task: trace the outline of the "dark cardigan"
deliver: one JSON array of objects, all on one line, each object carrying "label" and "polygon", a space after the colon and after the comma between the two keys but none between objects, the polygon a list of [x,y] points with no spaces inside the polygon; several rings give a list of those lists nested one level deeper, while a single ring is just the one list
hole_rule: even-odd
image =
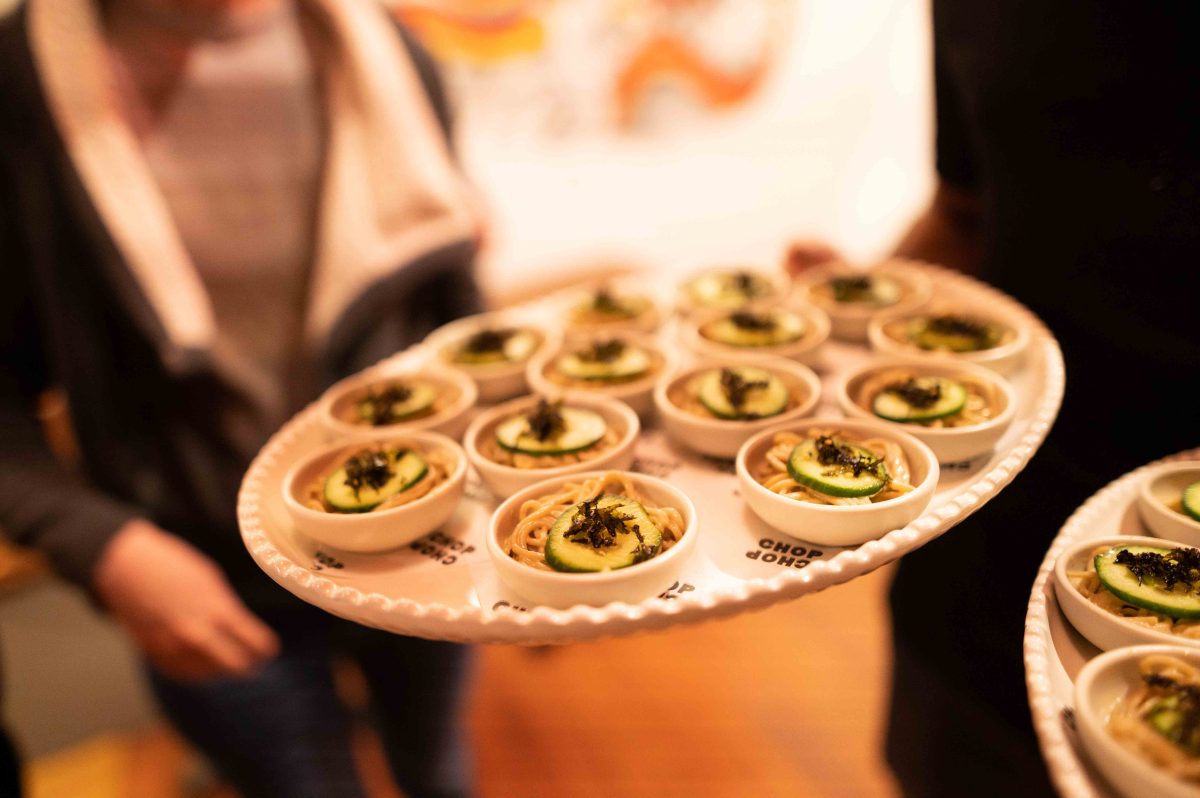
[{"label": "dark cardigan", "polygon": [[[66,577],[87,585],[98,556],[113,533],[130,518],[145,517],[192,542],[219,562],[243,595],[269,599],[274,590],[241,547],[235,516],[236,491],[246,467],[245,456],[221,447],[208,406],[213,395],[229,390],[208,368],[181,375],[165,368],[151,343],[134,323],[112,275],[124,272],[122,258],[69,160],[36,75],[23,7],[0,22],[0,530],[16,542],[43,550]],[[478,309],[479,299],[472,272],[474,242],[464,240],[398,266],[396,275],[372,287],[338,322],[316,364],[319,388],[416,341],[438,324]],[[54,384],[66,391],[83,461],[81,473],[72,473],[54,461],[33,411],[39,393]],[[401,32],[445,130],[446,107],[433,65],[426,55]]]}]

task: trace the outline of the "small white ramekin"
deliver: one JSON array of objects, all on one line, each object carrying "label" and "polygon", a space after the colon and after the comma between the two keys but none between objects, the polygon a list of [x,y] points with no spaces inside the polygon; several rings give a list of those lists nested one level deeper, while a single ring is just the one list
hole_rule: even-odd
[{"label": "small white ramekin", "polygon": [[1140,517],[1156,536],[1181,542],[1189,546],[1200,548],[1200,522],[1169,507],[1168,502],[1180,502],[1182,490],[1189,485],[1200,480],[1200,461],[1169,463],[1153,468],[1146,475],[1138,489],[1137,503]]},{"label": "small white ramekin", "polygon": [[[527,393],[525,374],[528,363],[554,344],[555,336],[548,330],[538,325],[529,323],[511,311],[496,311],[462,318],[446,324],[430,333],[424,341],[438,363],[446,367],[460,371],[470,377],[477,385],[479,402],[492,403]],[[541,339],[528,358],[518,361],[476,365],[459,363],[448,357],[447,353],[474,333],[489,328],[519,328],[535,332]]]},{"label": "small white ramekin", "polygon": [[[992,451],[1016,416],[1016,394],[1009,383],[992,370],[967,363],[951,363],[909,359],[879,361],[849,374],[835,386],[835,397],[841,410],[849,417],[876,420],[907,432],[927,445],[942,463],[954,463],[969,460]],[[880,418],[852,398],[862,383],[878,372],[897,368],[910,370],[920,375],[953,378],[958,375],[968,375],[995,388],[1003,399],[1004,406],[996,416],[980,424],[951,428],[930,428],[920,424],[895,422]]]},{"label": "small white ramekin", "polygon": [[[459,445],[444,435],[425,431],[387,434],[326,446],[302,458],[287,471],[282,488],[285,508],[298,532],[322,544],[348,552],[372,552],[388,550],[407,544],[435,530],[450,518],[463,495],[467,468],[466,456]],[[401,446],[416,444],[426,450],[437,448],[450,452],[455,457],[455,465],[445,482],[415,501],[398,507],[367,513],[335,513],[319,511],[306,506],[301,495],[304,487],[330,467],[335,459],[355,444]]]},{"label": "small white ramekin", "polygon": [[614,602],[636,603],[667,590],[680,574],[697,545],[698,527],[695,508],[688,496],[665,480],[637,473],[628,474],[645,498],[656,506],[669,506],[677,508],[683,517],[685,531],[680,541],[667,551],[647,561],[621,569],[597,573],[563,573],[535,568],[519,563],[504,552],[502,544],[517,523],[520,508],[526,501],[554,493],[567,482],[579,482],[604,475],[605,471],[593,471],[543,481],[527,487],[503,502],[493,515],[486,539],[487,550],[502,582],[516,593],[537,603],[558,608],[565,608],[580,604],[601,606]]},{"label": "small white ramekin", "polygon": [[885,326],[896,320],[907,321],[918,316],[931,315],[952,311],[949,307],[900,314],[894,313],[883,314],[873,317],[868,326],[868,338],[873,349],[884,355],[907,359],[936,360],[975,364],[987,367],[1002,375],[1012,374],[1022,367],[1031,336],[1028,325],[1015,316],[997,313],[992,309],[967,305],[953,308],[953,312],[960,312],[1011,329],[1014,335],[1013,339],[1001,345],[980,351],[966,352],[931,351],[922,349],[913,344],[897,341],[885,332]]},{"label": "small white ramekin", "polygon": [[1053,572],[1055,596],[1064,614],[1076,630],[1094,645],[1103,650],[1142,644],[1169,644],[1200,650],[1200,641],[1146,628],[1107,611],[1085,598],[1071,582],[1068,572],[1087,570],[1087,563],[1092,551],[1102,546],[1139,545],[1163,548],[1177,548],[1184,544],[1149,537],[1131,536],[1111,536],[1080,541],[1063,552],[1056,561]]},{"label": "small white ramekin", "polygon": [[[699,314],[682,322],[680,335],[684,345],[699,356],[714,359],[746,361],[766,356],[781,357],[797,361],[811,366],[819,364],[820,351],[830,334],[830,319],[821,309],[808,305],[789,304],[776,306],[798,314],[805,320],[806,328],[804,335],[797,341],[774,346],[748,347],[727,345],[707,338],[700,332],[703,326],[724,314]],[[770,310],[773,306],[760,306],[757,310]]]},{"label": "small white ramekin", "polygon": [[[829,546],[848,546],[857,545],[903,527],[921,515],[931,500],[939,477],[938,461],[930,449],[914,437],[878,422],[832,418],[802,420],[766,429],[749,439],[738,452],[735,465],[742,495],[753,512],[774,529],[804,541]],[[772,445],[772,437],[779,432],[794,432],[801,434],[812,428],[834,429],[859,434],[887,438],[901,445],[909,462],[915,486],[914,490],[896,498],[869,505],[837,506],[798,501],[770,491],[755,478],[752,472],[759,469]]]},{"label": "small white ramekin", "polygon": [[[866,269],[856,268],[843,264],[816,267],[806,271],[797,277],[796,283],[801,299],[821,309],[830,317],[832,338],[857,342],[866,341],[870,321],[880,315],[912,312],[922,307],[932,296],[932,284],[927,276],[909,265],[909,261],[894,259]],[[904,293],[894,304],[877,307],[827,301],[815,288],[834,277],[861,276],[867,275],[886,276],[899,284]]]},{"label": "small white ramekin", "polygon": [[[459,440],[470,419],[470,414],[478,398],[478,392],[474,381],[462,372],[446,368],[435,367],[410,371],[397,371],[380,368],[369,369],[340,381],[326,390],[319,401],[319,419],[333,440],[337,439],[426,430],[440,433]],[[381,426],[369,426],[352,423],[343,419],[345,405],[354,403],[366,393],[367,389],[378,389],[400,381],[421,381],[431,383],[441,390],[454,390],[458,394],[454,401],[442,410],[431,415]]]},{"label": "small white ramekin", "polygon": [[1141,798],[1148,795],[1157,798],[1194,798],[1198,792],[1195,785],[1175,778],[1120,743],[1106,728],[1113,712],[1129,693],[1143,683],[1138,663],[1149,655],[1169,655],[1186,661],[1200,668],[1200,650],[1170,645],[1140,645],[1110,651],[1095,657],[1084,665],[1075,678],[1074,689],[1074,709],[1075,725],[1089,759],[1105,778],[1126,798]]},{"label": "small white ramekin", "polygon": [[[794,361],[775,357],[765,357],[754,360],[736,361],[727,360],[712,360],[688,367],[659,382],[654,393],[658,417],[666,431],[676,442],[702,454],[722,458],[733,458],[746,440],[761,430],[804,417],[813,411],[821,398],[821,381],[810,368]],[[680,408],[671,398],[672,393],[702,372],[727,366],[751,366],[771,371],[785,381],[791,391],[803,392],[803,398],[796,406],[775,416],[754,420],[734,420],[701,417]]]},{"label": "small white ramekin", "polygon": [[535,407],[540,397],[532,395],[507,402],[485,411],[475,418],[467,430],[464,440],[464,448],[470,462],[492,494],[503,499],[534,483],[575,473],[600,469],[624,470],[631,466],[635,455],[635,447],[640,430],[640,425],[637,414],[624,402],[601,396],[573,396],[565,405],[592,410],[600,414],[611,428],[616,429],[620,437],[616,445],[598,456],[578,463],[550,468],[522,469],[495,462],[484,455],[479,448],[480,442],[493,434],[498,423]]},{"label": "small white ramekin", "polygon": [[[675,355],[652,336],[616,332],[609,334],[577,335],[567,336],[529,361],[526,378],[532,392],[552,398],[572,398],[580,396],[602,396],[622,401],[628,405],[643,419],[649,419],[653,412],[653,390],[658,381],[674,370]],[[659,366],[654,372],[628,381],[612,382],[597,380],[585,384],[581,381],[569,386],[556,383],[548,376],[558,358],[569,351],[585,347],[592,341],[613,339],[625,341],[652,352],[659,358]]]}]

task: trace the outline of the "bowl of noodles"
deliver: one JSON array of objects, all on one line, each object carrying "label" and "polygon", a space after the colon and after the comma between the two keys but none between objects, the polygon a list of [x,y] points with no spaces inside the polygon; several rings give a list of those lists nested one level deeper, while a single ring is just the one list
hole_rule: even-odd
[{"label": "bowl of noodles", "polygon": [[991,310],[943,303],[925,310],[908,313],[890,313],[874,317],[868,325],[868,338],[873,349],[884,355],[896,357],[951,360],[984,366],[1006,376],[1020,369],[1031,337],[1028,327],[1016,319],[1000,315]]},{"label": "bowl of noodles", "polygon": [[840,408],[848,417],[880,420],[903,429],[930,447],[941,463],[967,461],[991,452],[1011,424],[1016,414],[1016,395],[1009,383],[994,371],[967,363],[940,363],[917,360],[898,360],[873,364],[850,374],[835,387],[835,395]]},{"label": "bowl of noodles", "polygon": [[855,268],[845,264],[818,267],[804,271],[797,279],[800,296],[807,302],[820,308],[831,318],[831,335],[838,339],[858,342],[866,341],[869,321],[882,314],[898,314],[911,312],[923,306],[932,294],[931,282],[928,277],[902,260],[892,260],[869,269]]},{"label": "bowl of noodles", "polygon": [[453,321],[431,332],[424,340],[443,366],[457,370],[469,376],[476,384],[480,401],[490,403],[514,397],[527,391],[525,372],[528,363],[545,347],[551,343],[551,336],[546,330],[510,312],[500,311],[474,315]]},{"label": "bowl of noodles", "polygon": [[765,357],[741,362],[729,360],[708,360],[686,368],[659,383],[655,390],[655,402],[659,418],[669,436],[678,443],[707,456],[732,459],[746,440],[763,429],[800,418],[811,413],[821,398],[821,382],[809,367],[787,359]]},{"label": "bowl of noodles", "polygon": [[1140,517],[1156,536],[1180,541],[1191,546],[1200,546],[1200,462],[1192,460],[1165,464],[1152,468],[1145,476],[1139,488],[1137,502]]},{"label": "bowl of noodles", "polygon": [[821,309],[810,306],[776,304],[751,307],[727,312],[699,314],[683,323],[681,330],[682,343],[700,357],[741,360],[764,356],[784,357],[809,365],[818,365],[821,348],[830,335],[830,319]]},{"label": "bowl of noodles", "polygon": [[473,380],[461,372],[439,367],[399,373],[372,369],[341,381],[330,387],[320,399],[320,420],[334,437],[341,438],[405,431],[430,430],[457,439],[461,437],[470,419],[470,413],[478,398],[478,391]]},{"label": "bowl of noodles", "polygon": [[660,378],[674,368],[674,355],[651,336],[623,332],[610,335],[568,336],[558,347],[551,347],[529,362],[526,378],[533,391],[544,395],[570,397],[586,395],[602,396],[626,402],[641,418],[647,418],[653,411],[653,388]]},{"label": "bowl of noodles", "polygon": [[823,418],[798,421],[764,430],[748,440],[738,452],[735,467],[742,494],[751,510],[772,528],[805,541],[830,546],[854,546],[904,526],[918,517],[930,503],[939,477],[938,460],[930,449],[914,437],[876,421]]},{"label": "bowl of noodles", "polygon": [[599,469],[626,469],[632,465],[640,425],[637,414],[625,403],[607,397],[580,395],[556,402],[534,395],[510,401],[484,411],[472,422],[465,435],[464,446],[469,461],[493,495],[504,498],[536,482],[575,473]]},{"label": "bowl of noodles", "polygon": [[405,545],[437,529],[450,518],[463,494],[467,469],[466,457],[456,442],[441,434],[426,431],[398,433],[327,446],[304,457],[287,472],[282,488],[285,508],[298,532],[324,545],[350,552],[383,551]]},{"label": "bowl of noodles", "polygon": [[585,290],[569,292],[564,318],[567,328],[574,332],[593,335],[603,335],[621,331],[652,333],[658,328],[663,315],[652,297],[634,287],[631,280],[598,283]]},{"label": "bowl of noodles", "polygon": [[[1103,650],[1142,644],[1171,644],[1200,649],[1200,611],[1186,606],[1189,592],[1200,606],[1200,579],[1196,585],[1176,583],[1168,590],[1155,588],[1155,576],[1138,576],[1138,561],[1153,553],[1180,552],[1195,559],[1200,566],[1200,551],[1176,542],[1150,537],[1121,536],[1082,540],[1059,555],[1054,568],[1054,588],[1057,601],[1073,627],[1095,646]],[[1142,583],[1130,589],[1130,579]],[[1130,555],[1121,555],[1122,550],[1130,551]]]},{"label": "bowl of noodles", "polygon": [[1168,645],[1139,645],[1106,652],[1085,663],[1074,683],[1075,724],[1088,757],[1106,779],[1124,796],[1167,798],[1195,796],[1200,788],[1200,650]]},{"label": "bowl of noodles", "polygon": [[678,308],[684,315],[739,310],[755,304],[777,302],[787,295],[787,287],[781,274],[748,268],[727,267],[706,270],[693,275],[680,284],[678,291]]},{"label": "bowl of noodles", "polygon": [[695,508],[687,495],[663,479],[626,471],[593,471],[538,482],[511,496],[494,512],[485,544],[501,581],[516,593],[542,605],[561,608],[582,604],[600,606],[615,602],[636,603],[667,590],[678,577],[695,547],[698,533]]}]

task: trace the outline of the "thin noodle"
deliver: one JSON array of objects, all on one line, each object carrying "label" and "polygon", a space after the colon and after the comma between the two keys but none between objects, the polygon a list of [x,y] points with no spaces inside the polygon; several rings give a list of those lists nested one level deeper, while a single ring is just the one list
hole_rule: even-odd
[{"label": "thin noodle", "polygon": [[1113,548],[1111,544],[1095,548],[1087,559],[1087,567],[1083,570],[1068,571],[1068,579],[1084,597],[1107,612],[1117,616],[1130,623],[1146,628],[1191,639],[1200,639],[1200,620],[1177,620],[1165,615],[1127,604],[1104,587],[1096,573],[1094,561],[1096,556],[1107,552]]},{"label": "thin noodle", "polygon": [[679,510],[672,507],[658,507],[650,504],[626,472],[610,471],[601,476],[578,482],[565,482],[557,492],[524,502],[519,509],[517,523],[508,539],[501,546],[512,558],[525,565],[543,570],[553,570],[545,563],[544,550],[550,528],[561,515],[576,504],[606,494],[622,496],[642,504],[649,518],[662,532],[661,554],[681,540],[685,530],[685,523]]},{"label": "thin noodle", "polygon": [[[867,505],[886,501],[903,495],[915,489],[912,484],[909,465],[902,447],[889,439],[878,437],[864,437],[838,430],[812,428],[800,435],[792,432],[779,432],[773,438],[773,443],[754,477],[769,490],[799,501],[837,506]],[[816,438],[822,436],[829,436],[861,446],[884,461],[889,479],[882,489],[869,497],[835,497],[820,492],[793,480],[787,468],[787,463],[793,450],[806,438]]]},{"label": "thin noodle", "polygon": [[[421,456],[427,464],[427,473],[415,484],[383,501],[367,512],[376,512],[409,504],[425,496],[447,480],[458,464],[457,457],[451,452],[440,448],[427,450],[415,445],[403,446]],[[331,464],[304,488],[302,495],[303,504],[312,509],[324,512],[336,512],[324,500],[324,487],[327,479],[347,462],[352,457],[366,450],[380,451],[388,447],[365,447],[361,445],[346,447],[331,460]]]}]

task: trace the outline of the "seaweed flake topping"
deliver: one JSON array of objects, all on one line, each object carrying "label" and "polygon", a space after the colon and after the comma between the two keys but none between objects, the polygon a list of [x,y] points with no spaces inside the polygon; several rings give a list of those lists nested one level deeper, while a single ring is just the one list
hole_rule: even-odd
[{"label": "seaweed flake topping", "polygon": [[576,353],[579,359],[586,362],[599,363],[611,363],[615,361],[624,353],[626,346],[625,342],[615,339],[603,341],[595,341],[587,348]]},{"label": "seaweed flake topping", "polygon": [[746,271],[737,271],[732,276],[732,285],[735,291],[747,297],[752,297],[758,294],[758,287],[755,275]]},{"label": "seaweed flake topping", "polygon": [[883,474],[879,473],[882,460],[872,454],[855,450],[845,443],[841,443],[829,436],[819,436],[815,442],[818,463],[832,468],[826,475],[840,471],[850,471],[855,478],[864,473],[868,473],[880,479],[884,478]]},{"label": "seaweed flake topping", "polygon": [[775,320],[770,314],[739,311],[730,315],[729,319],[736,327],[742,330],[755,331],[772,331],[775,327]]},{"label": "seaweed flake topping", "polygon": [[518,332],[514,329],[484,329],[476,332],[467,339],[463,346],[463,351],[472,354],[483,354],[493,352],[502,352],[507,341]]},{"label": "seaweed flake topping", "polygon": [[829,284],[836,302],[843,303],[865,302],[874,298],[874,282],[869,276],[843,276],[830,279]]},{"label": "seaweed flake topping", "polygon": [[911,377],[905,380],[886,386],[882,391],[899,396],[910,407],[921,409],[929,408],[938,402],[942,396],[941,384],[937,380],[925,381]]},{"label": "seaweed flake topping", "polygon": [[373,450],[365,450],[351,457],[344,465],[345,475],[345,484],[353,490],[357,499],[361,490],[365,487],[375,490],[379,490],[390,481],[393,475],[392,464],[400,459],[408,452],[407,448],[392,452]]},{"label": "seaweed flake topping", "polygon": [[1120,550],[1115,557],[1115,562],[1126,567],[1142,583],[1149,581],[1170,592],[1178,584],[1186,585],[1191,593],[1200,592],[1200,550],[1182,547],[1173,549],[1165,554],[1154,552],[1143,552],[1135,553],[1125,549]]},{"label": "seaweed flake topping", "polygon": [[561,413],[561,402],[548,403],[545,398],[540,398],[536,407],[533,412],[526,416],[526,422],[529,433],[540,442],[545,442],[558,437],[565,431],[565,422]]},{"label": "seaweed flake topping", "polygon": [[412,388],[405,383],[395,383],[378,392],[370,391],[358,403],[359,411],[362,418],[375,426],[387,425],[396,421],[394,407],[407,401],[412,395]]},{"label": "seaweed flake topping", "polygon": [[1142,717],[1151,728],[1176,745],[1194,756],[1200,754],[1200,689],[1193,685],[1184,685],[1159,674],[1148,674],[1143,677],[1146,684],[1152,690],[1163,695],[1143,713]]},{"label": "seaweed flake topping", "polygon": [[593,297],[592,307],[596,312],[608,315],[629,315],[629,309],[616,298],[607,287],[602,287],[597,290]]},{"label": "seaweed flake topping", "polygon": [[588,545],[597,550],[617,545],[619,534],[634,534],[640,546],[635,554],[635,562],[639,562],[654,555],[654,549],[647,545],[637,524],[627,524],[631,517],[617,512],[612,508],[599,506],[600,496],[581,503],[564,537],[569,542]]},{"label": "seaweed flake topping", "polygon": [[976,319],[956,314],[945,314],[931,317],[926,321],[926,329],[936,334],[952,336],[962,336],[985,345],[992,337],[992,328],[986,323]]},{"label": "seaweed flake topping", "polygon": [[722,368],[720,374],[720,385],[732,408],[739,413],[747,398],[747,394],[754,390],[765,389],[769,384],[769,380],[745,380],[739,372],[729,368]]}]

